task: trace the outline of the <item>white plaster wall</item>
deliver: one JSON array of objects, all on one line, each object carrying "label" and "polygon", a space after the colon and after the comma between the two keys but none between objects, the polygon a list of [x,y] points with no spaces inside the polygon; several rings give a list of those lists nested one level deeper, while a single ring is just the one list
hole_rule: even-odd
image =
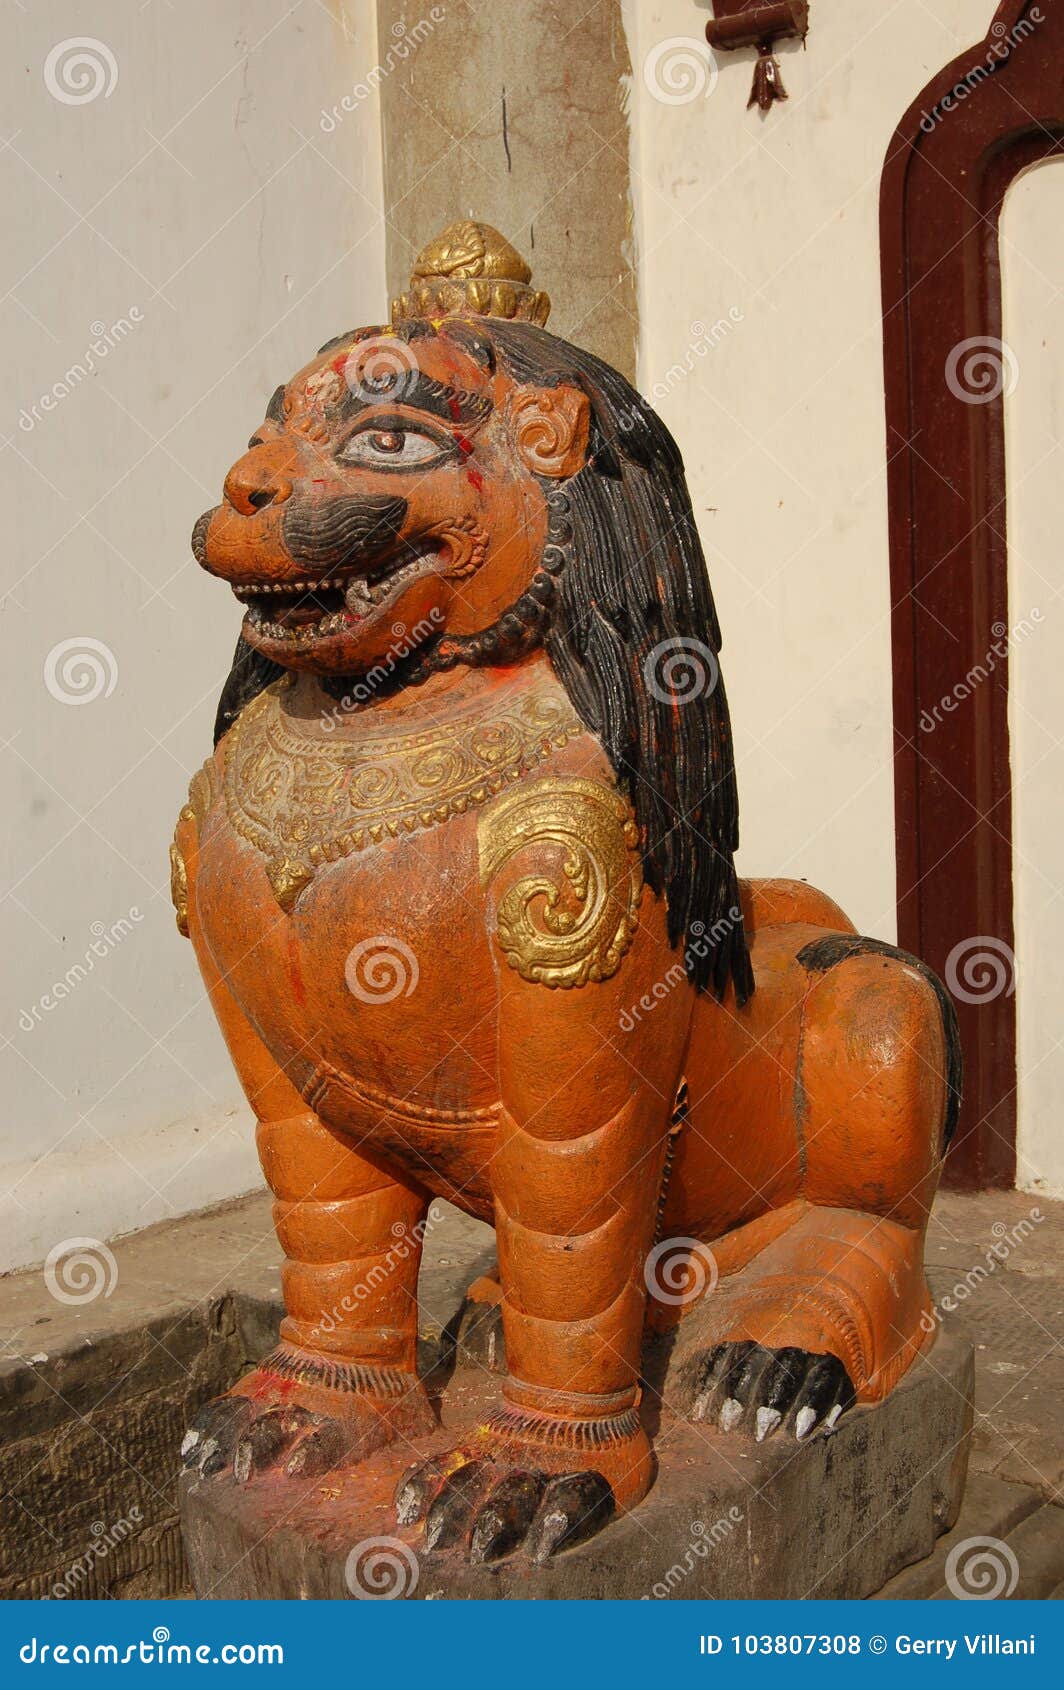
[{"label": "white plaster wall", "polygon": [[1064,1085],[1064,883],[1061,872],[1064,835],[1064,601],[1061,596],[1060,544],[1064,474],[1064,292],[1064,166],[1054,162],[1027,173],[1010,190],[1003,215],[1004,338],[1014,361],[1015,386],[1006,402],[1008,486],[1011,764],[1014,809],[1018,1128],[1018,1184],[1025,1190],[1064,1198],[1064,1126],[1060,1112]]},{"label": "white plaster wall", "polygon": [[[107,1237],[247,1190],[260,1182],[247,1113],[187,948],[174,929],[167,882],[167,850],[189,775],[208,754],[213,710],[240,622],[236,606],[192,564],[187,540],[196,515],[219,498],[222,473],[243,448],[274,387],[333,333],[385,313],[378,115],[373,99],[359,100],[330,131],[319,120],[377,61],[373,0],[118,0],[90,9],[68,0],[3,7],[1,188],[5,209],[0,318],[5,376],[2,423],[6,832],[3,897],[3,1110],[0,1116],[0,1268],[41,1259],[70,1236]],[[54,97],[42,72],[53,47],[84,34],[104,41],[90,51],[103,79],[97,98],[73,104]],[[50,652],[66,641],[95,642],[105,688],[90,702],[63,702],[64,684],[43,679]],[[39,403],[102,335],[113,342],[48,410]],[[52,989],[75,969],[65,997]]]},{"label": "white plaster wall", "polygon": [[683,94],[682,37],[698,50],[709,8],[686,0],[623,0],[633,64],[633,168],[641,327],[640,386],[653,397],[681,443],[725,634],[724,669],[736,732],[742,818],[742,872],[805,877],[836,896],[862,930],[890,939],[895,935],[895,867],[891,740],[891,665],[878,225],[879,176],[891,133],[908,105],[936,70],[985,33],[994,12],[991,0],[814,0],[808,45],[780,49],[789,100],[764,119],[747,107],[753,54],[721,54],[715,87],[672,105],[659,92]]}]

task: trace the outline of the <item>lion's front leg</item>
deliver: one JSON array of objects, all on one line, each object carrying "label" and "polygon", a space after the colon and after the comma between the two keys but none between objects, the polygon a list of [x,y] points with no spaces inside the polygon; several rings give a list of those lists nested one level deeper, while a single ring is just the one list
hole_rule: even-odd
[{"label": "lion's front leg", "polygon": [[647,1291],[644,1274],[655,1233],[665,1153],[693,996],[684,981],[668,995],[640,1038],[622,1031],[627,1008],[650,990],[676,960],[664,941],[661,906],[642,889],[623,802],[614,792],[580,781],[541,787],[500,807],[482,839],[500,950],[499,1079],[505,1118],[492,1168],[508,1369],[499,1410],[471,1441],[409,1472],[396,1498],[401,1524],[424,1520],[428,1547],[464,1547],[476,1560],[496,1559],[522,1544],[537,1561],[596,1532],[616,1511],[637,1504],[652,1483],[652,1453],[639,1413],[638,1370]]},{"label": "lion's front leg", "polygon": [[205,985],[249,1102],[258,1118],[257,1144],[265,1178],[274,1194],[274,1223],[285,1257],[282,1272],[285,1313],[278,1347],[224,1396],[205,1404],[187,1431],[182,1450],[187,1467],[243,1482],[267,1471],[292,1479],[309,1478],[358,1461],[388,1442],[428,1431],[436,1421],[416,1372],[417,1282],[428,1199],[372,1163],[308,1107],[241,1011],[204,942],[194,898],[196,842],[190,820],[183,819],[178,836],[189,894],[186,918]]}]

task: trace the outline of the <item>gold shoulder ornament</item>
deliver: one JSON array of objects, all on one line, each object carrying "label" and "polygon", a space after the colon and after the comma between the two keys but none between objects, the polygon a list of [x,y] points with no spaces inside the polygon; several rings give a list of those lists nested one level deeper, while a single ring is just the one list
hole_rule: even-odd
[{"label": "gold shoulder ornament", "polygon": [[487,809],[477,825],[481,882],[486,887],[515,855],[532,847],[555,846],[561,849],[556,869],[551,860],[559,853],[544,853],[544,868],[522,878],[504,892],[496,913],[496,937],[509,965],[526,980],[554,988],[570,988],[608,979],[616,972],[636,930],[642,885],[638,832],[629,804],[616,789],[585,778],[566,777],[541,780],[508,793]]}]

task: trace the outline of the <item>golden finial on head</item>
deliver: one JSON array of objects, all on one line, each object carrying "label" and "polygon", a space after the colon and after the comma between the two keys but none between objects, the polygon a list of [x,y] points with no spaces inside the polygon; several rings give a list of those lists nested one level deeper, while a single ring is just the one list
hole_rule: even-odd
[{"label": "golden finial on head", "polygon": [[492,225],[463,219],[452,224],[423,248],[414,264],[408,291],[392,302],[392,324],[408,319],[475,315],[522,319],[543,326],[549,314],[550,300],[546,293],[531,288],[531,269],[505,238]]}]

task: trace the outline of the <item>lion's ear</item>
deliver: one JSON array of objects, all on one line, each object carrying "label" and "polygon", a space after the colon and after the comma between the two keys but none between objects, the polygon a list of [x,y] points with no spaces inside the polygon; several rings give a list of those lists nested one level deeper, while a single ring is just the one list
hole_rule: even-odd
[{"label": "lion's ear", "polygon": [[549,388],[519,387],[511,394],[508,409],[514,445],[525,465],[533,475],[562,479],[574,475],[586,462],[590,420],[590,408],[587,396],[576,387],[564,385]]}]

